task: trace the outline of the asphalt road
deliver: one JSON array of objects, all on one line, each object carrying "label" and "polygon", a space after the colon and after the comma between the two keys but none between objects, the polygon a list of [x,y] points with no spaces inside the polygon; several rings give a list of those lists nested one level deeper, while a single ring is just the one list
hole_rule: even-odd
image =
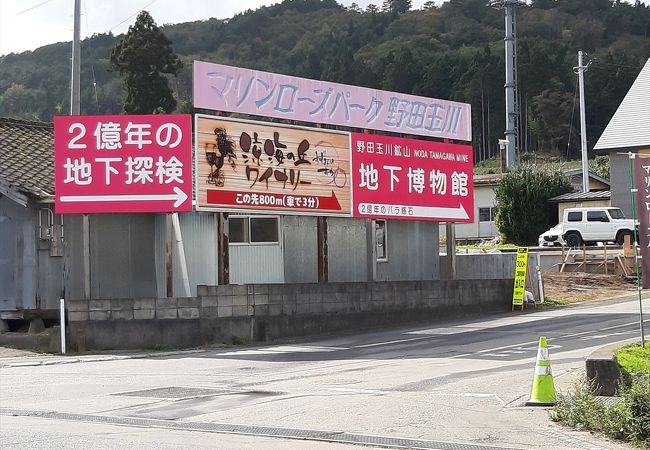
[{"label": "asphalt road", "polygon": [[[638,339],[638,301],[619,301],[528,313],[516,312],[498,316],[258,347],[240,347],[153,355],[109,355],[0,358],[0,449],[94,448],[157,449],[195,448],[332,449],[366,446],[371,448],[488,449],[497,448],[612,449],[629,447],[590,434],[571,431],[551,423],[546,409],[523,406],[529,396],[539,336],[548,336],[556,388],[566,393],[581,375],[586,355],[604,345]],[[650,300],[644,300],[644,309],[650,315]]]}]

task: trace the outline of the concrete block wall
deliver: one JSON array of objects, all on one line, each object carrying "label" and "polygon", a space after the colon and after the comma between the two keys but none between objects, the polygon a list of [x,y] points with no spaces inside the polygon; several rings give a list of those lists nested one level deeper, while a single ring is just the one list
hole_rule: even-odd
[{"label": "concrete block wall", "polygon": [[106,349],[175,348],[218,344],[223,342],[264,341],[280,338],[313,335],[326,332],[353,331],[391,324],[457,317],[472,313],[490,313],[506,311],[510,308],[512,293],[512,279],[482,280],[374,282],[361,282],[204,286],[197,286],[197,297],[83,300],[67,301],[68,341],[72,348],[80,351]]}]

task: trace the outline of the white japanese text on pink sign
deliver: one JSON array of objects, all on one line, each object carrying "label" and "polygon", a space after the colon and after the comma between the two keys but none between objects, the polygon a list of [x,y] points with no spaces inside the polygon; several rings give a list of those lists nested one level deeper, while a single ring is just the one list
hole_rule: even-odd
[{"label": "white japanese text on pink sign", "polygon": [[474,209],[473,196],[473,154],[471,146],[357,133],[352,133],[353,214],[355,217],[462,222],[472,222]]},{"label": "white japanese text on pink sign", "polygon": [[190,115],[139,115],[133,116],[55,116],[55,182],[56,198],[55,205],[57,213],[91,213],[192,211],[191,120]]}]

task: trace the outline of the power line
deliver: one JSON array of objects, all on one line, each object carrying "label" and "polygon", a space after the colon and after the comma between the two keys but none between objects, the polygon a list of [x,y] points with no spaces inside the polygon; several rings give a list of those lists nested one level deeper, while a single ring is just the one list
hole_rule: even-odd
[{"label": "power line", "polygon": [[571,139],[573,124],[573,120],[574,116],[576,99],[578,90],[578,85],[577,74],[576,76],[576,80],[574,92],[573,102],[570,122],[569,133],[567,145],[567,160],[569,157]]},{"label": "power line", "polygon": [[17,16],[37,8],[46,4],[52,1],[53,0],[46,0],[43,2],[38,4],[27,9],[22,11],[15,14]]},{"label": "power line", "polygon": [[130,19],[137,14],[157,1],[158,0],[153,0],[147,4],[126,18],[119,23],[108,30],[109,32],[118,27]]},{"label": "power line", "polygon": [[[91,59],[91,69],[93,80],[93,85],[96,105],[97,109],[98,107],[98,103],[97,84],[94,69],[94,64]],[[85,24],[86,22],[87,35],[90,35],[88,20],[88,16],[86,6],[87,1],[83,1]],[[92,41],[88,38],[88,40],[89,47]]]}]

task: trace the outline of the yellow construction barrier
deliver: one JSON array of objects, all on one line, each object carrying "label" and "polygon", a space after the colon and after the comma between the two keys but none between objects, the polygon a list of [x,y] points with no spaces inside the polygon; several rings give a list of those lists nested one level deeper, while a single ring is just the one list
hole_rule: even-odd
[{"label": "yellow construction barrier", "polygon": [[531,406],[552,406],[556,404],[556,395],[551,368],[551,362],[549,356],[546,337],[542,336],[539,341],[538,352],[530,400],[525,404]]}]

